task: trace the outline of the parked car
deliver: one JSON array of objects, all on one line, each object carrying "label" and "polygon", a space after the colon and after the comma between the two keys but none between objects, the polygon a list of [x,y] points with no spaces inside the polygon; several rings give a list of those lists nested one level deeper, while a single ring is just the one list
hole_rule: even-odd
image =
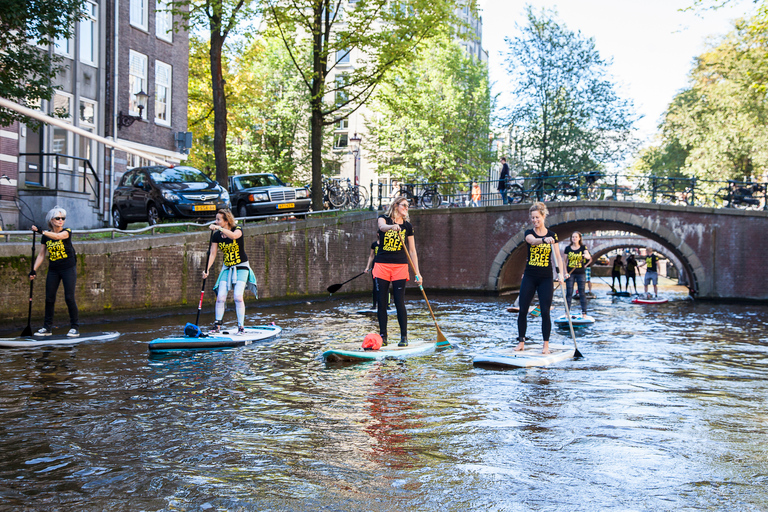
[{"label": "parked car", "polygon": [[310,210],[311,201],[309,189],[305,187],[289,187],[273,174],[267,173],[257,173],[231,176],[229,189],[232,206],[238,217],[244,217],[273,214],[296,213],[304,213]]},{"label": "parked car", "polygon": [[216,210],[230,207],[229,192],[200,171],[192,167],[181,166],[177,167],[149,166],[131,169],[124,174],[113,195],[112,217],[114,226],[119,229],[125,229],[128,223],[145,221],[152,225],[165,218],[215,218]]}]

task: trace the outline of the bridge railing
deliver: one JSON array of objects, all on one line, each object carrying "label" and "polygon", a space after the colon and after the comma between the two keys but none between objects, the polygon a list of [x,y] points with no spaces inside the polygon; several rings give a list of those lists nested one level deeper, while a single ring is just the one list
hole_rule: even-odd
[{"label": "bridge railing", "polygon": [[592,173],[577,175],[520,176],[509,178],[503,195],[498,189],[498,180],[478,181],[479,195],[473,181],[421,183],[414,182],[403,183],[391,188],[382,183],[371,187],[371,208],[384,209],[396,196],[405,195],[411,202],[411,207],[433,208],[438,207],[482,206],[502,205],[506,202],[514,204],[542,201],[606,200],[706,207],[768,210],[768,183],[730,180],[706,180],[695,178],[686,178],[623,174],[605,174]]}]

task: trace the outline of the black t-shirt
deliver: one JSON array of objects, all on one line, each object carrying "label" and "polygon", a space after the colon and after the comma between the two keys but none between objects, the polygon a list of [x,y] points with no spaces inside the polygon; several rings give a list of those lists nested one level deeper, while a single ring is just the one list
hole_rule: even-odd
[{"label": "black t-shirt", "polygon": [[[224,256],[224,262],[225,266],[230,267],[248,261],[248,259],[244,249],[244,235],[236,239],[231,239],[227,237],[220,231],[216,231],[213,236],[212,241],[218,244],[218,250],[221,251]],[[238,230],[242,232],[242,228],[240,226],[236,226],[232,231],[237,232]]]},{"label": "black t-shirt", "polygon": [[71,229],[67,228],[63,230],[69,233],[69,237],[63,240],[55,240],[50,238],[46,235],[42,235],[41,244],[45,247],[48,252],[49,265],[49,269],[56,270],[64,270],[76,266],[76,255],[75,250],[72,244],[72,234]]},{"label": "black t-shirt", "polygon": [[580,246],[579,249],[573,250],[569,244],[565,249],[565,255],[567,259],[567,273],[572,274],[585,274],[585,260],[584,253],[586,250],[586,246]]},{"label": "black t-shirt", "polygon": [[[551,262],[552,254],[552,245],[546,243],[542,243],[537,245],[528,244],[528,255],[525,273],[534,276],[552,276]],[[551,237],[557,242],[557,235],[548,229],[546,234],[542,236],[537,235],[533,229],[525,230],[524,238],[530,235],[540,239]]]},{"label": "black t-shirt", "polygon": [[655,254],[652,255],[645,258],[646,262],[647,271],[656,272],[657,272],[657,264],[656,264],[659,259],[659,257]]},{"label": "black t-shirt", "polygon": [[629,258],[626,262],[626,275],[630,276],[634,276],[636,272],[636,268],[638,267],[637,261],[633,258]]},{"label": "black t-shirt", "polygon": [[[403,243],[403,234],[404,232],[406,241],[409,236],[413,236],[414,232],[412,225],[407,221],[403,221],[400,231],[390,230],[384,231],[378,230],[378,234],[379,238],[378,247],[374,261],[375,263],[398,264],[409,264]],[[387,225],[391,225],[395,222],[389,217],[382,214],[379,218],[383,218]]]},{"label": "black t-shirt", "polygon": [[375,251],[374,252],[374,257],[376,256],[378,252],[379,243],[378,241],[371,243],[371,250]]}]

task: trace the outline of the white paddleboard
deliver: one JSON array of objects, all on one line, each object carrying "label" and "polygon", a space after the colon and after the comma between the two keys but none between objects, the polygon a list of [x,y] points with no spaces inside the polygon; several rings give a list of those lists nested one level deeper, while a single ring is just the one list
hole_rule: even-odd
[{"label": "white paddleboard", "polygon": [[149,343],[149,351],[176,350],[194,350],[228,348],[249,345],[255,342],[268,340],[279,336],[282,330],[279,326],[273,325],[259,326],[246,327],[244,334],[237,334],[236,329],[230,330],[223,330],[219,333],[196,338],[183,336],[162,338],[155,339]]},{"label": "white paddleboard", "polygon": [[79,337],[69,337],[64,334],[47,336],[37,336],[10,338],[0,338],[0,347],[5,348],[26,348],[48,346],[60,346],[72,345],[87,341],[110,341],[118,338],[121,334],[117,332],[96,332],[92,333],[81,333]]},{"label": "white paddleboard", "polygon": [[669,299],[663,298],[650,298],[652,299],[642,298],[639,297],[632,300],[632,303],[637,304],[660,304],[667,303]]},{"label": "white paddleboard", "polygon": [[543,345],[526,345],[526,349],[522,351],[516,351],[512,348],[506,349],[496,350],[487,354],[483,354],[475,356],[472,363],[477,366],[492,367],[499,367],[520,368],[548,366],[574,357],[575,351],[574,346],[549,344],[551,354],[542,354]]},{"label": "white paddleboard", "polygon": [[377,350],[365,350],[361,348],[361,343],[347,343],[326,351],[321,355],[327,362],[353,362],[370,361],[388,358],[404,358],[427,354],[434,351],[438,348],[450,347],[450,343],[446,341],[439,343],[432,340],[417,340],[409,341],[408,347],[397,347],[397,341],[395,341]]},{"label": "white paddleboard", "polygon": [[[356,313],[361,314],[370,315],[374,315],[378,313],[378,310],[374,309],[361,309],[356,311]],[[387,311],[388,314],[392,314],[396,313],[396,309],[394,308],[389,308]]]},{"label": "white paddleboard", "polygon": [[[574,327],[582,327],[592,325],[595,323],[595,319],[588,315],[579,315],[571,314],[571,322]],[[558,326],[556,327],[561,327],[568,328],[569,326],[568,318],[564,315],[562,315],[552,321]]]}]

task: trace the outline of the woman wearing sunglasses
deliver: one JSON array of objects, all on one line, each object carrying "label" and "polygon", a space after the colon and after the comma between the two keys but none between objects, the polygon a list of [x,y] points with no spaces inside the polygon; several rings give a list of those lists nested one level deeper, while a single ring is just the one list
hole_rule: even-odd
[{"label": "woman wearing sunglasses", "polygon": [[[63,227],[66,219],[66,211],[60,206],[56,206],[46,214],[46,220],[49,229],[41,231],[42,237],[41,244],[46,248],[39,253],[29,275],[31,280],[35,279],[37,270],[47,255],[49,262],[46,283],[45,315],[43,327],[35,333],[35,336],[50,336],[52,332],[52,326],[56,296],[60,282],[64,284],[65,299],[68,309],[70,320],[70,328],[67,337],[79,337],[78,308],[75,299],[76,277],[76,254],[73,246],[71,229]],[[34,224],[31,229],[36,232],[41,232]]]}]

